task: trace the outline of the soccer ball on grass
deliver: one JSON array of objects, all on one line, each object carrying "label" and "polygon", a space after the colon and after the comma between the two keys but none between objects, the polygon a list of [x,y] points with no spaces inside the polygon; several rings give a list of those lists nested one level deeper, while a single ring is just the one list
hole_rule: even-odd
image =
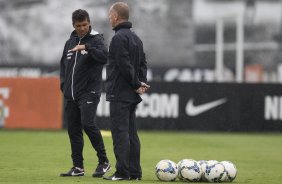
[{"label": "soccer ball on grass", "polygon": [[190,159],[184,159],[180,161],[178,166],[179,174],[178,176],[180,180],[186,181],[193,182],[199,181],[201,179],[202,171],[200,167],[200,166],[197,161]]},{"label": "soccer ball on grass", "polygon": [[176,164],[173,161],[169,160],[162,160],[156,164],[155,173],[158,179],[162,181],[173,181],[177,178],[178,172],[178,168]]},{"label": "soccer ball on grass", "polygon": [[222,161],[220,162],[223,166],[224,165],[227,177],[226,175],[226,177],[225,181],[230,182],[232,182],[235,178],[237,174],[237,169],[236,167],[232,162],[228,161]]},{"label": "soccer ball on grass", "polygon": [[224,165],[220,163],[209,163],[206,165],[205,172],[205,179],[209,181],[210,182],[220,182],[225,181],[227,176],[226,173]]}]

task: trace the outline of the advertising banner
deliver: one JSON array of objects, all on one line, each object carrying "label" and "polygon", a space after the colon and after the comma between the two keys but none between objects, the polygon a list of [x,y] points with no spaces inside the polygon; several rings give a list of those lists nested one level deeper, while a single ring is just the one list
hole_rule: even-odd
[{"label": "advertising banner", "polygon": [[[278,84],[247,84],[225,83],[203,83],[151,82],[151,87],[147,94],[142,95],[143,101],[138,105],[137,112],[137,125],[139,129],[148,130],[181,130],[204,131],[233,131],[256,132],[269,131],[282,132],[282,86]],[[58,129],[62,128],[62,119],[63,101],[61,93],[59,89],[59,78],[2,78],[0,81],[0,127],[8,128],[45,129]],[[97,123],[101,129],[110,129],[109,112],[109,102],[106,102],[104,93],[103,92],[97,112]]]},{"label": "advertising banner", "polygon": [[[216,83],[150,83],[151,87],[147,94],[142,95],[143,101],[138,105],[137,114],[137,124],[140,129],[173,130],[217,131],[282,131],[282,86],[277,84],[250,84]],[[103,94],[98,109],[97,116],[98,114],[97,122],[101,128],[109,129],[109,103],[105,101],[105,94]]]},{"label": "advertising banner", "polygon": [[16,128],[31,129],[61,129],[62,125],[62,97],[59,88],[59,78],[0,78],[0,127],[12,129]]}]

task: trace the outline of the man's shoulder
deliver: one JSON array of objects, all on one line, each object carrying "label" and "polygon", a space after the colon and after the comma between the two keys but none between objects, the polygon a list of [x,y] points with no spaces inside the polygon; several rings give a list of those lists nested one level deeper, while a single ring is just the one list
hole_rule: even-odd
[{"label": "man's shoulder", "polygon": [[120,32],[116,32],[114,36],[112,38],[113,41],[116,41],[121,39],[126,36],[124,34]]},{"label": "man's shoulder", "polygon": [[75,38],[73,37],[69,37],[66,41],[66,43],[69,43],[75,40]]},{"label": "man's shoulder", "polygon": [[70,43],[70,38],[66,40],[65,43],[65,48],[69,46],[71,42]]},{"label": "man's shoulder", "polygon": [[132,36],[132,32],[128,29],[121,29],[117,31],[113,37],[114,41],[115,40],[127,39],[127,38]]},{"label": "man's shoulder", "polygon": [[96,41],[99,40],[99,41],[103,41],[104,39],[104,38],[103,34],[95,34],[97,35],[92,35],[91,38],[92,39]]}]

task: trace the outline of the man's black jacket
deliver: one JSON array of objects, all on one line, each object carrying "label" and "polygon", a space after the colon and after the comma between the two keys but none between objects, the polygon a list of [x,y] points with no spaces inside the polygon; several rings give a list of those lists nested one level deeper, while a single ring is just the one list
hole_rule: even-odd
[{"label": "man's black jacket", "polygon": [[[107,61],[107,49],[104,44],[104,40],[102,35],[90,29],[89,33],[82,38],[78,37],[75,31],[71,33],[70,39],[66,42],[61,60],[60,75],[61,85],[61,89],[66,99],[70,99],[75,100],[82,97],[86,94],[89,93],[100,95],[102,88],[102,72],[103,66]],[[76,52],[68,51],[74,48],[77,44],[86,45],[86,49]]]},{"label": "man's black jacket", "polygon": [[129,29],[133,26],[130,22],[123,22],[118,25],[114,28],[115,34],[111,42],[109,49],[109,54],[107,68],[107,77],[106,84],[107,100],[110,101],[124,101],[138,103],[142,100],[139,95],[134,91],[141,86],[141,82],[147,82],[147,64],[144,51],[142,42],[136,34]]}]

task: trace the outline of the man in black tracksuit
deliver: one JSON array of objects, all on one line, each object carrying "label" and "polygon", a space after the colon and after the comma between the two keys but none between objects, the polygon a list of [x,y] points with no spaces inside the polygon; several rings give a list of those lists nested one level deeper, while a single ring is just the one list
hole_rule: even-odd
[{"label": "man in black tracksuit", "polygon": [[135,180],[140,180],[142,176],[142,172],[140,164],[140,142],[138,137],[135,119],[135,113],[137,104],[143,101],[139,95],[145,92],[150,87],[145,83],[147,80],[147,69],[145,56],[142,42],[136,34],[130,30],[132,23],[128,22],[129,14],[129,9],[126,3],[117,2],[111,8],[109,14],[109,18],[116,35],[112,39],[109,49],[109,53],[107,69],[106,89],[107,95],[107,100],[110,101],[110,113],[111,129],[115,155],[116,159],[116,172],[111,176],[104,176],[104,179],[109,180],[126,180],[130,179]]},{"label": "man in black tracksuit", "polygon": [[73,26],[75,28],[65,45],[61,62],[60,75],[61,85],[61,89],[64,95],[65,101],[65,115],[68,127],[68,133],[70,138],[73,166],[68,172],[60,174],[63,176],[83,176],[84,174],[83,155],[82,155],[84,143],[82,130],[84,130],[90,140],[93,147],[97,153],[99,163],[92,177],[100,177],[111,168],[107,157],[101,133],[95,121],[97,107],[100,101],[102,77],[102,69],[107,60],[107,49],[103,42],[103,36],[92,30],[91,30],[89,14],[84,10],[79,9],[73,12],[72,16]]}]

